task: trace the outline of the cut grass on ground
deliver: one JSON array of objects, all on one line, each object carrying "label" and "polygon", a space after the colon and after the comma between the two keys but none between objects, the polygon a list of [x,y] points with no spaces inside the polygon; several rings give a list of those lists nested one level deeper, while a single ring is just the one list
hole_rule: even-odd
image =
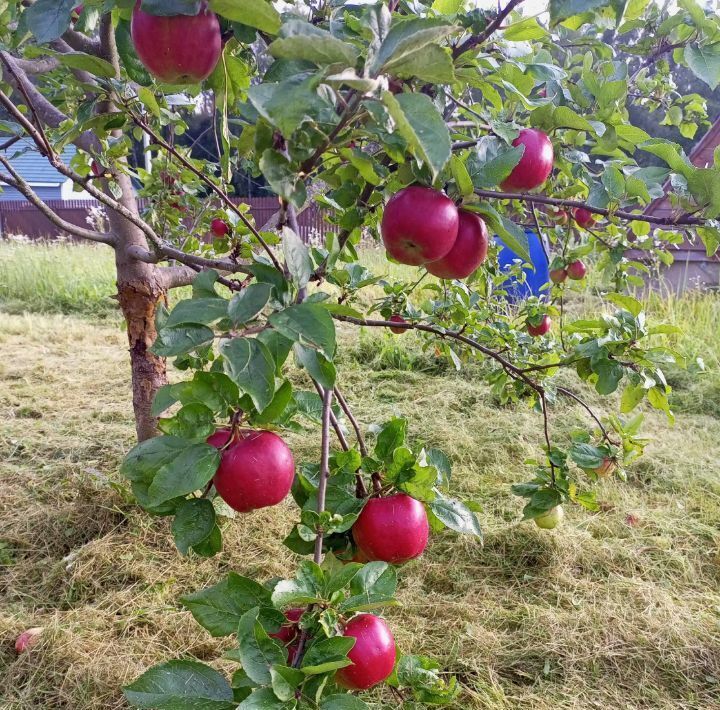
[{"label": "cut grass on ground", "polygon": [[[431,655],[461,679],[464,691],[454,709],[567,708],[707,709],[720,707],[720,475],[717,464],[720,421],[706,405],[679,412],[675,428],[650,411],[646,429],[654,436],[645,458],[630,470],[628,483],[612,480],[599,484],[600,514],[570,509],[563,528],[546,533],[518,520],[522,503],[509,492],[510,483],[527,479],[523,459],[537,454],[542,441],[538,415],[524,407],[496,408],[487,389],[466,372],[435,371],[412,333],[399,340],[378,332],[366,333],[364,345],[343,330],[346,349],[339,364],[340,382],[365,427],[401,412],[411,418],[410,437],[453,454],[453,485],[458,494],[481,502],[485,543],[447,533],[435,537],[425,557],[401,569],[400,607],[387,613],[402,651]],[[175,657],[192,656],[222,668],[217,659],[231,642],[214,640],[177,603],[178,596],[216,582],[231,569],[260,579],[293,573],[295,558],[280,544],[296,517],[290,503],[225,522],[225,550],[213,560],[184,559],[175,551],[167,521],[150,517],[135,506],[116,470],[123,455],[134,444],[124,335],[117,326],[65,315],[0,315],[0,707],[4,710],[114,710],[127,707],[119,689],[153,664]],[[39,646],[18,658],[11,647],[17,634],[32,625],[46,627]],[[562,436],[585,415],[565,402],[553,412],[556,435]],[[318,431],[288,437],[299,461],[317,456]],[[372,697],[378,710],[396,706],[393,697],[378,690]],[[675,385],[692,400],[691,384],[684,380]],[[424,356],[429,374],[416,367]],[[416,359],[407,371],[403,358]]]}]

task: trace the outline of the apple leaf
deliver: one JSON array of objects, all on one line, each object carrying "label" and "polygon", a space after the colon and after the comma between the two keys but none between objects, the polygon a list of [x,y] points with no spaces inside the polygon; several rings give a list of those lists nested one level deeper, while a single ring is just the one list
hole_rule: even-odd
[{"label": "apple leaf", "polygon": [[28,28],[39,44],[47,44],[59,38],[69,28],[72,11],[76,4],[75,0],[38,0],[25,11]]},{"label": "apple leaf", "polygon": [[289,160],[278,151],[268,148],[262,154],[259,165],[261,171],[276,194],[290,202],[299,209],[303,206],[307,198],[307,192],[304,182],[298,178],[297,174],[292,168]]},{"label": "apple leaf", "polygon": [[713,92],[720,83],[720,43],[716,43],[711,45],[700,46],[691,44],[684,47],[684,59],[690,69],[696,76],[707,84]]},{"label": "apple leaf", "polygon": [[284,665],[286,661],[286,651],[280,642],[269,637],[262,625],[258,620],[259,608],[255,607],[243,614],[238,624],[237,633],[240,660],[243,668],[251,680],[259,684],[266,685],[271,683],[271,677],[270,668],[275,665]]},{"label": "apple leaf", "polygon": [[579,442],[574,442],[570,450],[570,456],[575,463],[582,469],[594,469],[600,467],[608,453],[604,450],[587,443]]},{"label": "apple leaf", "polygon": [[556,24],[561,21],[570,17],[595,9],[608,6],[612,4],[609,0],[550,0],[549,5],[551,24]]},{"label": "apple leaf", "polygon": [[334,694],[323,699],[320,705],[320,710],[368,710],[369,706],[361,698],[348,694]]},{"label": "apple leaf", "polygon": [[237,706],[237,710],[292,710],[297,707],[295,700],[284,701],[279,699],[271,687],[255,688],[255,690]]},{"label": "apple leaf", "polygon": [[377,436],[375,448],[375,455],[384,462],[392,461],[393,455],[396,449],[403,445],[405,441],[407,428],[407,420],[403,418],[394,418],[386,424],[385,424]]},{"label": "apple leaf", "polygon": [[279,59],[299,60],[308,61],[318,66],[324,66],[332,64],[341,64],[348,67],[354,67],[358,56],[358,51],[356,47],[335,37],[328,31],[317,27],[307,22],[296,20],[291,20],[283,25],[281,31],[281,37],[272,42],[268,49],[271,55]]},{"label": "apple leaf", "polygon": [[181,301],[172,309],[164,325],[165,329],[179,325],[188,324],[202,324],[206,325],[228,316],[228,300],[221,298],[193,298]]},{"label": "apple leaf", "polygon": [[283,227],[282,232],[282,243],[286,264],[295,284],[298,289],[304,288],[308,283],[311,277],[313,268],[308,248],[294,231],[287,227]]},{"label": "apple leaf", "polygon": [[222,674],[207,665],[191,660],[177,660],[152,667],[135,681],[123,689],[126,698],[131,705],[140,708],[159,708],[164,709],[195,708],[206,710],[233,710],[238,706],[234,700],[232,688]]},{"label": "apple leaf", "polygon": [[276,9],[267,0],[210,0],[210,7],[213,11],[229,20],[243,24],[273,35],[277,33],[281,26],[280,16]]},{"label": "apple leaf", "polygon": [[444,84],[452,83],[455,79],[454,65],[450,53],[445,49],[435,44],[431,44],[406,56],[397,62],[393,62],[391,68],[393,76],[403,79],[408,78],[417,78],[430,83]]},{"label": "apple leaf", "polygon": [[311,348],[296,344],[294,351],[295,357],[297,364],[306,370],[312,379],[316,380],[322,387],[326,389],[334,387],[336,380],[337,372],[334,364],[319,352]]},{"label": "apple leaf", "polygon": [[387,90],[383,95],[383,101],[396,125],[398,131],[413,149],[417,159],[425,163],[430,170],[434,181],[451,157],[451,143],[449,129],[431,98],[424,94],[416,93],[405,93],[395,96]]},{"label": "apple leaf", "polygon": [[398,662],[396,671],[398,683],[401,687],[408,687],[412,689],[415,698],[418,702],[433,705],[446,705],[456,698],[461,691],[454,676],[447,680],[443,679],[439,672],[439,666],[436,661],[424,656],[403,656]]},{"label": "apple leaf", "polygon": [[438,495],[429,505],[431,510],[436,517],[450,529],[460,533],[472,534],[482,538],[482,532],[475,513],[468,508],[461,502],[457,500]]},{"label": "apple leaf", "polygon": [[185,354],[212,343],[214,339],[214,332],[205,325],[186,325],[167,328],[162,328],[159,332],[156,340],[151,349],[153,353],[161,357],[170,357]]},{"label": "apple leaf", "polygon": [[183,502],[178,508],[172,526],[172,532],[178,549],[183,555],[187,555],[190,548],[200,544],[208,538],[215,527],[215,511],[211,501],[205,498],[194,498]]},{"label": "apple leaf", "polygon": [[205,441],[215,430],[215,416],[212,410],[201,403],[195,402],[182,407],[173,417],[159,420],[159,428],[163,433],[185,439],[189,441]]},{"label": "apple leaf", "polygon": [[269,322],[272,327],[286,337],[298,343],[317,349],[330,361],[334,357],[336,346],[336,335],[334,322],[327,310],[320,305],[311,303],[304,303],[291,306],[270,316]]},{"label": "apple leaf", "polygon": [[356,640],[353,636],[337,636],[316,641],[310,646],[304,656],[300,670],[307,675],[317,675],[348,666],[352,663],[347,655],[355,644]]},{"label": "apple leaf", "polygon": [[256,283],[250,285],[243,289],[232,298],[228,307],[228,315],[233,323],[233,325],[240,325],[248,323],[256,318],[262,311],[269,301],[272,293],[272,285],[265,283]]},{"label": "apple leaf", "polygon": [[276,366],[268,349],[259,341],[255,339],[240,337],[224,342],[220,348],[220,352],[225,360],[225,372],[239,388],[241,392],[249,394],[258,411],[262,411],[271,403],[275,393],[275,374]]}]

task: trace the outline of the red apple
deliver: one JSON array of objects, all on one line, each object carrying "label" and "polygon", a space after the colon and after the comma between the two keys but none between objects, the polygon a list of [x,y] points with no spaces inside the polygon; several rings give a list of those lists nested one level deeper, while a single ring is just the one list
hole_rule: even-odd
[{"label": "red apple", "polygon": [[223,237],[227,235],[230,230],[229,226],[225,220],[219,219],[214,219],[211,224],[211,230],[213,234],[217,237]]},{"label": "red apple", "polygon": [[459,210],[459,227],[456,241],[449,253],[442,258],[426,265],[428,272],[440,278],[447,279],[464,279],[474,272],[486,259],[489,241],[487,228],[484,221],[477,215],[467,211]]},{"label": "red apple", "polygon": [[564,511],[561,505],[558,505],[535,518],[535,522],[538,527],[542,529],[553,529],[558,526],[564,517]]},{"label": "red apple", "polygon": [[15,645],[15,649],[18,654],[28,651],[37,643],[43,631],[43,627],[35,627],[27,630],[20,634],[16,640]]},{"label": "red apple", "polygon": [[299,644],[300,632],[298,622],[304,613],[305,609],[290,609],[284,613],[288,622],[281,626],[278,632],[268,635],[272,638],[278,639],[287,649],[289,662],[292,663]]},{"label": "red apple", "polygon": [[396,658],[396,648],[393,636],[385,621],[378,617],[370,614],[361,614],[351,619],[345,627],[344,636],[357,638],[355,644],[347,656],[354,664],[337,670],[336,680],[342,687],[352,690],[366,690],[388,678],[394,669]]},{"label": "red apple", "polygon": [[567,278],[568,274],[566,269],[561,268],[551,270],[549,274],[550,278],[553,283],[558,284],[563,283]]},{"label": "red apple", "polygon": [[577,280],[582,280],[585,276],[587,272],[587,268],[583,262],[579,260],[577,260],[570,263],[567,268],[567,272],[570,279]]},{"label": "red apple", "polygon": [[542,185],[548,178],[553,168],[554,154],[552,143],[549,138],[544,132],[537,129],[523,129],[513,142],[512,146],[524,145],[525,149],[522,157],[510,174],[501,184],[502,189],[508,191],[525,191],[534,189]]},{"label": "red apple", "polygon": [[132,14],[131,33],[134,46],[140,59],[149,72],[161,81],[171,84],[188,84],[202,82],[213,72],[221,53],[222,45],[220,25],[216,15],[208,10],[207,3],[203,2],[199,13],[194,16],[185,15],[157,16],[144,12],[138,1]]},{"label": "red apple", "polygon": [[[223,450],[220,465],[214,477],[214,485],[219,495],[230,507],[239,512],[245,512],[278,504],[287,496],[293,483],[295,468],[292,452],[278,435],[268,431],[243,431]],[[221,450],[228,442],[231,433],[226,429],[221,429],[208,438],[208,443]]]},{"label": "red apple", "polygon": [[573,214],[574,220],[580,227],[587,228],[592,226],[596,223],[596,218],[594,214],[585,208],[579,207],[574,209]]},{"label": "red apple", "polygon": [[[401,323],[407,323],[407,321],[401,316],[397,314],[393,314],[389,319],[390,322]],[[395,334],[402,334],[406,332],[407,328],[389,327],[390,331]]]},{"label": "red apple", "polygon": [[564,225],[568,223],[569,219],[569,215],[565,210],[561,209],[555,209],[550,212],[549,215],[556,223],[560,225]]},{"label": "red apple", "polygon": [[418,186],[410,186],[396,193],[388,202],[384,211],[381,228],[383,241],[389,255],[401,263],[417,266],[440,259],[450,252],[458,236],[459,217],[457,207],[446,195],[430,188]]},{"label": "red apple", "polygon": [[422,503],[405,494],[398,494],[382,498],[372,498],[366,504],[352,529],[353,537],[358,547],[370,561],[382,561],[398,564],[420,556],[427,546],[429,533],[429,524],[426,512]]},{"label": "red apple", "polygon": [[531,325],[528,321],[527,326],[527,330],[530,335],[534,337],[539,337],[547,334],[550,330],[552,322],[550,317],[548,315],[544,315],[539,325],[535,326]]}]

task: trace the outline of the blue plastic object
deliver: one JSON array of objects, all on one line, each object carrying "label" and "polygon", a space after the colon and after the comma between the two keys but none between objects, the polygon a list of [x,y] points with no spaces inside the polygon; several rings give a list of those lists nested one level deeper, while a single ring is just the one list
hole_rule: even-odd
[{"label": "blue plastic object", "polygon": [[[525,230],[529,246],[529,251],[534,270],[527,266],[523,269],[526,276],[525,283],[520,284],[515,277],[510,277],[505,281],[504,286],[508,293],[508,300],[513,302],[524,300],[532,295],[541,296],[548,292],[540,290],[549,282],[549,264],[541,240],[536,233],[530,230]],[[501,270],[505,271],[510,269],[514,261],[521,258],[506,245],[497,235],[494,239],[501,248],[498,257]]]}]

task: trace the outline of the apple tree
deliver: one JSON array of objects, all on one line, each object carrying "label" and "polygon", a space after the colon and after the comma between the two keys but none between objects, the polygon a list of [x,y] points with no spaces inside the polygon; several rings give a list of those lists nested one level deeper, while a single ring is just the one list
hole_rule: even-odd
[{"label": "apple tree", "polygon": [[[138,443],[121,467],[140,505],[155,516],[169,516],[180,553],[209,557],[222,552],[221,516],[229,507],[241,513],[276,504],[291,493],[300,513],[285,544],[302,559],[290,580],[250,580],[234,573],[181,602],[213,636],[235,636],[238,644],[226,656],[238,666],[231,679],[195,660],[175,660],[151,669],[124,690],[131,705],[147,708],[368,708],[357,693],[384,682],[395,696],[416,707],[454,703],[462,688],[426,656],[401,653],[378,610],[394,603],[398,565],[422,555],[431,537],[444,531],[481,535],[473,504],[452,497],[450,457],[414,441],[411,419],[395,418],[370,432],[354,415],[336,364],[337,327],[389,329],[397,338],[412,329],[460,370],[475,360],[501,403],[525,400],[536,409],[543,442],[527,480],[513,488],[525,500],[523,516],[545,529],[557,526],[567,503],[597,509],[591,484],[599,477],[615,475],[642,453],[641,416],[632,413],[643,399],[672,418],[662,366],[682,359],[672,348],[672,327],[649,322],[630,289],[641,286],[651,260],[669,263],[668,245],[699,238],[712,254],[720,242],[720,155],[707,167],[694,167],[676,143],[654,138],[628,120],[629,105],[660,111],[677,127],[705,120],[703,98],[682,96],[673,84],[672,67],[684,65],[714,90],[720,82],[720,22],[693,0],[680,0],[672,11],[647,0],[549,0],[547,14],[523,16],[523,0],[511,0],[490,12],[459,0],[375,3],[244,0],[63,0],[0,1],[0,101],[4,111],[0,182],[16,188],[61,230],[111,247],[116,255],[118,301],[127,325]],[[107,208],[107,233],[68,224],[49,208],[13,166],[12,145],[27,137],[55,168]],[[526,227],[544,238],[551,278],[541,294],[508,306],[509,276],[499,267],[495,234],[525,263],[531,259]],[[229,195],[230,176],[241,166],[262,177],[279,202],[275,218],[261,226]],[[178,142],[193,111],[211,103],[221,161],[200,160]],[[381,239],[389,257],[417,268],[408,283],[374,274],[358,261],[361,238]],[[568,446],[551,440],[552,407],[561,398],[580,404],[586,414]],[[575,319],[565,310],[567,290],[583,289],[591,269],[605,304],[595,318]],[[321,245],[309,246],[299,238],[298,215],[313,202],[328,210],[328,228]],[[296,462],[282,434],[319,428],[320,461]],[[573,377],[606,396],[621,391],[620,412],[595,412],[572,387]],[[674,212],[666,217],[644,215],[644,207],[669,188]],[[191,284],[192,295],[168,309],[168,291]],[[176,385],[166,382],[167,358],[186,375]],[[287,379],[291,362],[306,374],[305,390]],[[138,145],[154,156],[152,171],[137,164]],[[79,149],[69,165],[60,156],[70,142]],[[515,264],[509,277],[521,283],[527,273]],[[627,258],[629,247],[648,255],[642,262]],[[654,156],[652,167],[638,166],[640,154]]]}]

